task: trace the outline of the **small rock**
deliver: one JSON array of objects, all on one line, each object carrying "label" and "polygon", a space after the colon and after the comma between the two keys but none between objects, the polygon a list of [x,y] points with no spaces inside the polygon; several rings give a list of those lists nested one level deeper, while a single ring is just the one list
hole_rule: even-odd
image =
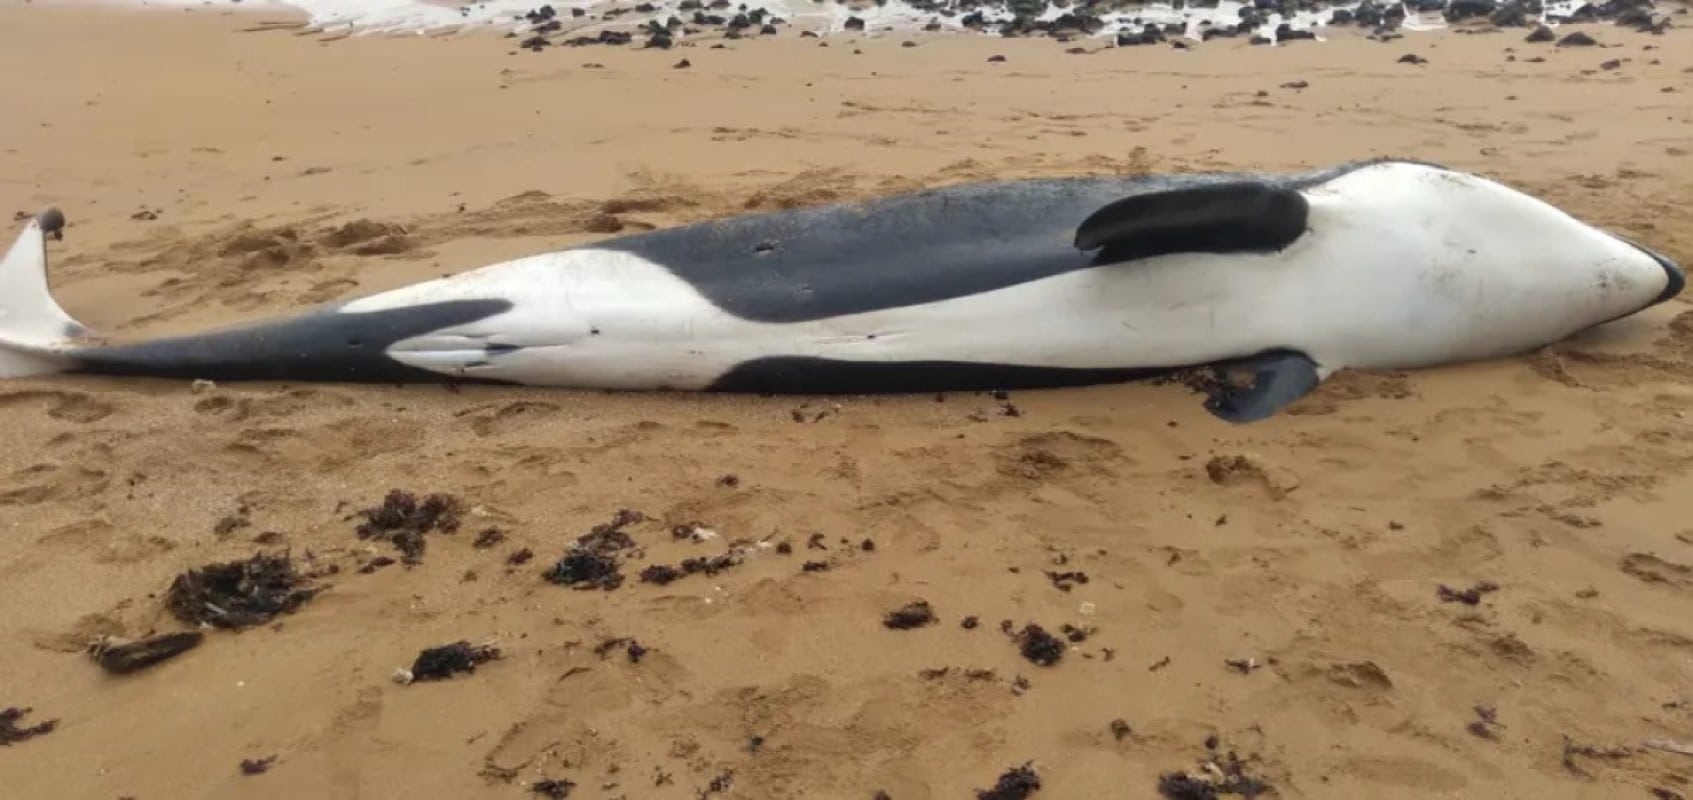
[{"label": "small rock", "polygon": [[885,616],[883,624],[890,629],[911,629],[926,626],[935,622],[936,617],[929,603],[923,600],[917,600],[897,610],[890,612]]},{"label": "small rock", "polygon": [[265,773],[275,761],[277,756],[271,755],[258,759],[244,759],[240,764],[240,769],[243,775],[251,776]]}]

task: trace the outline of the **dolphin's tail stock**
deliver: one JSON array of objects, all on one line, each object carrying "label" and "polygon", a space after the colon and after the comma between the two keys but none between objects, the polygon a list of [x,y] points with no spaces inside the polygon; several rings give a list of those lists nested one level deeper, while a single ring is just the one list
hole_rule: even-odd
[{"label": "dolphin's tail stock", "polygon": [[83,334],[86,329],[62,309],[51,295],[47,278],[46,236],[59,234],[64,225],[64,214],[50,207],[32,219],[0,262],[0,379],[49,374],[71,370],[75,360],[64,352],[72,339]]}]

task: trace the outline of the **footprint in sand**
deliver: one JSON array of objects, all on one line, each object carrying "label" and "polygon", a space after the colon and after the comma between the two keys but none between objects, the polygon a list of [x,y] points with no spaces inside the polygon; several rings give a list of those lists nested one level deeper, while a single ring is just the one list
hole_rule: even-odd
[{"label": "footprint in sand", "polygon": [[77,467],[67,468],[51,464],[39,464],[13,473],[12,481],[18,484],[9,489],[0,484],[0,506],[25,506],[51,502],[73,501],[93,496],[105,490],[110,484],[109,475],[103,471]]},{"label": "footprint in sand", "polygon": [[1630,553],[1622,559],[1619,566],[1622,571],[1646,583],[1669,586],[1681,590],[1693,589],[1693,566],[1666,560],[1655,555],[1644,553]]},{"label": "footprint in sand", "polygon": [[1271,499],[1278,500],[1286,496],[1300,486],[1301,481],[1292,471],[1275,466],[1254,455],[1235,454],[1214,456],[1205,465],[1206,474],[1212,482],[1220,486],[1229,487],[1255,484],[1264,489]]},{"label": "footprint in sand", "polygon": [[1038,481],[1075,473],[1112,474],[1108,464],[1123,459],[1122,448],[1111,440],[1065,431],[1056,431],[1022,437],[1012,444],[1000,447],[998,455],[1000,473],[1005,476]]},{"label": "footprint in sand", "polygon": [[498,435],[520,429],[536,421],[550,417],[561,411],[562,407],[556,403],[537,401],[516,401],[508,403],[485,405],[457,412],[457,416],[467,419],[472,430],[479,436],[485,437]]},{"label": "footprint in sand", "polygon": [[47,400],[47,415],[55,419],[85,424],[95,422],[109,416],[117,410],[114,405],[81,392],[47,391],[25,391],[0,393],[0,409]]}]

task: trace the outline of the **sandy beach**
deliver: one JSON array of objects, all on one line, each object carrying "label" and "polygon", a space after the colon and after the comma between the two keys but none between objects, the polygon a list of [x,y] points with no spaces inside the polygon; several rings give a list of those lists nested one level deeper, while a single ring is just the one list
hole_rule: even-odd
[{"label": "sandy beach", "polygon": [[[1692,798],[1693,673],[1693,317],[1683,298],[1524,358],[1403,373],[1343,373],[1281,417],[1239,428],[1214,420],[1185,386],[1137,384],[992,396],[788,398],[640,395],[479,387],[228,384],[74,376],[0,383],[0,706],[51,729],[0,747],[0,794],[14,798],[469,798],[563,796],[574,798],[970,798],[1026,764],[1045,798],[1159,798],[1161,779],[1214,764],[1284,798]],[[52,250],[52,288],[68,312],[102,332],[133,339],[258,318],[624,232],[986,178],[1156,171],[1299,169],[1387,154],[1482,172],[1693,264],[1693,17],[1659,5],[1676,26],[1661,35],[1587,23],[1595,47],[1528,43],[1524,27],[1409,34],[1383,43],[1350,29],[1270,48],[1222,38],[1185,48],[922,33],[686,40],[667,50],[600,46],[523,49],[497,31],[369,37],[310,32],[283,10],[163,9],[0,3],[0,222],[57,205],[71,222]],[[239,625],[199,627],[174,612],[196,568],[286,553],[298,575],[287,610]],[[364,516],[394,491],[451,496],[449,527],[393,540]],[[201,629],[195,649],[127,675],[102,670],[90,644]],[[463,641],[500,654],[445,680],[396,681],[424,649]],[[579,536],[603,544],[622,577],[564,586],[546,576]],[[890,627],[888,614],[921,601],[933,622]]]}]

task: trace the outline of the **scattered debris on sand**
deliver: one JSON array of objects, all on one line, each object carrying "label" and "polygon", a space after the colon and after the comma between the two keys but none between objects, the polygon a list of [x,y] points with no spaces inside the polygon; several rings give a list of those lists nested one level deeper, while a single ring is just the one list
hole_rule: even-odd
[{"label": "scattered debris on sand", "polygon": [[733,785],[734,781],[732,771],[724,771],[716,776],[710,781],[705,789],[699,792],[699,797],[703,800],[714,794],[726,794]]},{"label": "scattered debris on sand", "polygon": [[624,578],[618,558],[618,552],[636,549],[636,543],[622,528],[647,520],[639,511],[624,509],[618,511],[610,522],[600,524],[573,542],[565,555],[542,574],[545,579],[556,584],[570,586],[580,590],[599,589],[609,591],[621,586]]},{"label": "scattered debris on sand", "polygon": [[28,707],[10,707],[0,710],[0,746],[7,746],[53,732],[57,728],[58,719],[50,719],[25,728],[18,725],[19,721],[34,709]]},{"label": "scattered debris on sand", "polygon": [[250,509],[243,504],[235,513],[227,515],[214,524],[213,531],[214,536],[221,538],[227,537],[240,530],[250,527],[251,523],[249,515]]},{"label": "scattered debris on sand", "polygon": [[1030,797],[1041,788],[1040,778],[1029,762],[1007,771],[1000,776],[993,788],[976,791],[976,800],[1024,800]]},{"label": "scattered debris on sand", "polygon": [[165,599],[166,606],[177,619],[188,625],[206,624],[225,629],[237,629],[263,624],[281,614],[292,613],[322,590],[308,585],[309,579],[298,572],[290,555],[285,552],[277,555],[258,554],[247,559],[207,565],[181,573],[173,580]]},{"label": "scattered debris on sand", "polygon": [[241,761],[239,767],[243,775],[251,776],[263,774],[268,771],[277,758],[274,754],[258,759],[245,759]]},{"label": "scattered debris on sand", "polygon": [[678,541],[690,541],[694,543],[701,543],[718,537],[718,533],[699,522],[695,521],[685,524],[673,526],[671,530],[672,538]]},{"label": "scattered debris on sand", "polygon": [[361,574],[371,574],[384,567],[397,563],[395,559],[387,556],[376,556],[358,567],[357,572]]},{"label": "scattered debris on sand", "polygon": [[1237,658],[1225,659],[1225,665],[1230,668],[1242,674],[1250,674],[1264,665],[1255,658],[1249,657],[1247,658]]},{"label": "scattered debris on sand", "polygon": [[473,547],[477,549],[486,549],[494,547],[506,539],[506,533],[497,527],[490,527],[479,532],[476,537],[473,543]]},{"label": "scattered debris on sand", "polygon": [[356,512],[352,517],[366,520],[356,528],[357,537],[365,540],[376,539],[389,542],[400,551],[402,561],[409,566],[420,563],[425,547],[425,534],[434,531],[450,534],[456,532],[460,525],[461,503],[456,497],[443,493],[430,494],[420,500],[415,493],[393,488],[385,497],[381,505]]},{"label": "scattered debris on sand", "polygon": [[1086,573],[1078,571],[1057,572],[1053,571],[1044,571],[1055,588],[1065,592],[1070,592],[1077,584],[1087,584],[1089,579]]},{"label": "scattered debris on sand", "polygon": [[898,630],[912,629],[929,625],[934,623],[938,620],[927,600],[917,600],[886,614],[883,621],[885,627]]},{"label": "scattered debris on sand", "polygon": [[162,634],[133,641],[107,636],[89,646],[89,656],[102,668],[112,674],[129,674],[165,661],[193,649],[202,643],[205,635],[200,631],[186,631]]},{"label": "scattered debris on sand", "polygon": [[1436,592],[1437,598],[1444,602],[1459,602],[1471,606],[1478,605],[1486,594],[1499,590],[1500,586],[1490,581],[1480,581],[1470,588],[1461,590],[1456,590],[1444,584],[1439,585]]},{"label": "scattered debris on sand", "polygon": [[[1237,795],[1250,800],[1273,791],[1273,787],[1264,779],[1248,774],[1248,764],[1232,752],[1204,759],[1196,770],[1167,772],[1160,775],[1158,785],[1159,794],[1170,800],[1215,800],[1226,795]],[[1215,752],[1220,743],[1217,737],[1211,736],[1205,743],[1208,750]]]},{"label": "scattered debris on sand", "polygon": [[657,564],[650,565],[642,570],[639,577],[642,582],[665,585],[688,575],[699,574],[711,576],[743,563],[744,559],[744,548],[732,547],[726,552],[713,556],[692,557],[685,559],[676,566]]},{"label": "scattered debris on sand", "polygon": [[564,800],[569,797],[576,784],[566,779],[543,778],[531,784],[529,788],[531,793],[553,800]]},{"label": "scattered debris on sand", "polygon": [[1657,737],[1642,741],[1640,746],[1650,749],[1668,753],[1672,753],[1687,756],[1693,756],[1693,741],[1680,741]]},{"label": "scattered debris on sand", "polygon": [[1093,626],[1079,627],[1066,623],[1060,626],[1061,632],[1067,640],[1073,643],[1081,643],[1085,641],[1098,631]]},{"label": "scattered debris on sand", "polygon": [[610,652],[620,647],[624,647],[627,657],[631,663],[639,663],[644,656],[649,652],[647,648],[631,637],[615,637],[606,640],[595,647],[593,652],[602,659],[606,658]]},{"label": "scattered debris on sand", "polygon": [[1497,710],[1493,707],[1477,705],[1474,710],[1478,718],[1466,726],[1468,731],[1479,738],[1490,739],[1496,739],[1494,727],[1504,727],[1498,723]]},{"label": "scattered debris on sand", "polygon": [[497,647],[490,645],[471,646],[466,640],[425,649],[420,652],[409,670],[401,670],[397,677],[402,684],[418,681],[445,680],[460,672],[473,673],[479,664],[499,659],[503,654]]},{"label": "scattered debris on sand", "polygon": [[1577,743],[1566,735],[1563,739],[1561,760],[1564,768],[1573,774],[1584,777],[1592,777],[1576,760],[1577,756],[1598,760],[1616,761],[1625,759],[1635,755],[1635,751],[1627,747],[1603,747]]},{"label": "scattered debris on sand", "polygon": [[[973,681],[991,681],[999,679],[995,670],[984,668],[957,669],[957,674],[961,674],[967,679]],[[920,669],[918,676],[926,680],[934,680],[942,678],[954,673],[954,668],[944,666]]]}]

